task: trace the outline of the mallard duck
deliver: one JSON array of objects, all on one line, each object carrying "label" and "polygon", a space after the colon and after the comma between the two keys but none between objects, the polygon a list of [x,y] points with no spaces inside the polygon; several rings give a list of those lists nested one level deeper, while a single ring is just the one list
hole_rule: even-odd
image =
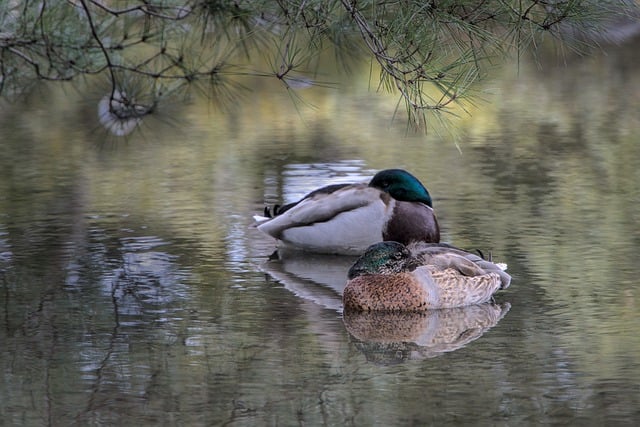
[{"label": "mallard duck", "polygon": [[381,242],[370,246],[348,271],[348,281],[343,294],[343,303],[345,310],[366,311],[417,311],[433,309],[461,307],[489,301],[497,290],[508,288],[512,277],[504,271],[507,265],[494,263],[472,253],[444,244],[413,243],[407,246],[397,242]]},{"label": "mallard duck", "polygon": [[265,216],[255,218],[259,220],[257,229],[279,240],[279,244],[312,252],[352,255],[360,255],[373,243],[390,240],[408,244],[414,241],[439,242],[440,236],[438,223],[433,209],[431,196],[422,183],[414,176],[405,170],[397,169],[389,169],[378,172],[368,184],[344,184],[330,185],[311,192],[298,201],[282,206],[276,206],[272,209],[265,208]]}]

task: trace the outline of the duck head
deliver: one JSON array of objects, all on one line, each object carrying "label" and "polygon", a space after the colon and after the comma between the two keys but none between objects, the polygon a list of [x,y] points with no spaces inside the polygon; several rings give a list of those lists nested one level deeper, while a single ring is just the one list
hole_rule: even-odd
[{"label": "duck head", "polygon": [[406,246],[400,243],[392,241],[384,241],[370,246],[365,252],[352,266],[349,270],[348,275],[349,280],[362,275],[371,274],[390,274],[414,270],[419,264]]},{"label": "duck head", "polygon": [[422,183],[414,176],[405,170],[399,169],[388,169],[378,172],[370,181],[369,186],[376,188],[389,194],[395,199],[400,201],[415,202],[421,202],[432,208],[432,200],[429,193]]}]

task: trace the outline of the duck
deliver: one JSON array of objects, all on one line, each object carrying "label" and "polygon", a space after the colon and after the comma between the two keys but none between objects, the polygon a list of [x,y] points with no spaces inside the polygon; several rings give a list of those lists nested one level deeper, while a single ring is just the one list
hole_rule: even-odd
[{"label": "duck", "polygon": [[407,245],[397,242],[388,241],[377,243],[369,247],[365,252],[351,267],[348,272],[348,280],[343,292],[343,306],[345,311],[349,310],[362,312],[385,311],[420,311],[461,307],[489,302],[497,291],[508,288],[511,282],[511,277],[506,271],[506,264],[495,263],[480,256],[444,243],[435,243],[415,242]]},{"label": "duck", "polygon": [[375,174],[369,183],[335,184],[316,189],[295,202],[265,210],[263,217],[255,217],[257,229],[277,240],[279,246],[319,253],[345,255],[362,255],[369,246],[379,241],[395,241],[406,244],[416,241],[436,243],[440,241],[440,229],[433,207],[432,199],[427,189],[415,176],[403,169],[386,169]]}]

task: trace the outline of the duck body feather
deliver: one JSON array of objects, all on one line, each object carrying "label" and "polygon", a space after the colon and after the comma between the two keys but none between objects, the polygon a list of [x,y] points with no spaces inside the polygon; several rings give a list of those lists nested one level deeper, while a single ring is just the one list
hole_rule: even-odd
[{"label": "duck body feather", "polygon": [[382,242],[372,246],[356,262],[349,271],[349,278],[343,294],[343,303],[345,310],[364,311],[419,311],[431,309],[453,308],[483,303],[491,300],[496,291],[509,287],[511,278],[500,266],[468,252],[447,245],[418,243],[407,246],[394,242]]},{"label": "duck body feather", "polygon": [[343,295],[343,303],[346,309],[352,309],[358,311],[419,311],[433,309],[454,308],[483,303],[490,301],[493,295],[501,286],[500,276],[495,273],[488,273],[480,276],[466,277],[462,280],[459,272],[452,268],[441,270],[432,266],[424,266],[407,273],[399,273],[395,275],[376,274],[357,277],[348,282]]},{"label": "duck body feather", "polygon": [[329,192],[315,192],[270,220],[258,225],[259,230],[276,238],[285,246],[293,246],[305,251],[354,255],[361,254],[369,245],[383,240],[383,227],[393,212],[395,201],[387,194],[364,184],[354,184]]}]

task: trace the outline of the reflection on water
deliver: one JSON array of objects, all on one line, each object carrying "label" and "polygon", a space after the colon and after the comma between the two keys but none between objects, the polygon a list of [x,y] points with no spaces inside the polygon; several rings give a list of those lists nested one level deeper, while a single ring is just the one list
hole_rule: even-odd
[{"label": "reflection on water", "polygon": [[343,319],[347,330],[359,343],[358,348],[367,355],[367,359],[379,362],[399,361],[432,357],[456,350],[479,338],[489,329],[493,327],[504,317],[511,307],[508,303],[501,304],[486,303],[478,305],[451,309],[431,310],[424,312],[395,313],[391,312],[345,312]]},{"label": "reflection on water", "polygon": [[327,185],[347,183],[368,182],[377,171],[370,169],[365,169],[366,166],[362,160],[346,160],[341,162],[331,163],[297,164],[286,164],[282,173],[283,180],[282,189],[282,196],[285,202],[287,203],[299,200],[311,191],[318,188],[318,182],[324,182],[323,186]]},{"label": "reflection on water", "polygon": [[[506,69],[500,79],[487,84],[496,96],[457,124],[467,132],[457,146],[435,135],[407,135],[403,126],[391,125],[392,105],[361,90],[368,77],[343,91],[308,91],[318,110],[295,110],[288,98],[263,91],[237,115],[210,114],[207,106],[196,101],[177,118],[181,127],[147,128],[145,135],[108,147],[95,144],[94,125],[70,93],[45,88],[41,95],[56,111],[34,102],[0,109],[0,396],[0,413],[6,425],[168,424],[201,425],[317,425],[528,424],[628,424],[640,418],[639,264],[635,261],[640,245],[638,202],[640,198],[640,120],[637,41],[592,58],[569,58],[563,67],[550,66],[543,57],[544,72],[522,59],[517,79]],[[514,283],[494,304],[408,316],[354,316],[341,312],[341,294],[352,258],[280,252],[272,258],[276,242],[251,227],[252,215],[261,213],[265,204],[288,202],[323,184],[368,180],[376,170],[403,166],[421,179],[431,192],[445,242],[485,252],[507,262]]]},{"label": "reflection on water", "polygon": [[327,308],[338,311],[342,311],[342,292],[346,284],[347,272],[357,257],[331,255],[315,254],[280,249],[271,255],[269,260],[259,267],[280,283],[288,290],[294,294]]}]

